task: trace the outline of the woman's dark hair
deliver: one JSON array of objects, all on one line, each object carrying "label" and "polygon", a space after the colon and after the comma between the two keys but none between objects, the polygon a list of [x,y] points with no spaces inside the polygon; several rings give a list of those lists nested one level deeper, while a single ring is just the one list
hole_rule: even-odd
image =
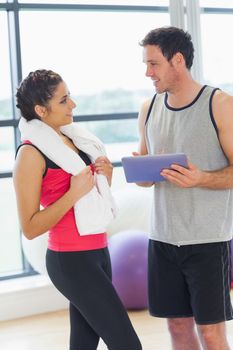
[{"label": "woman's dark hair", "polygon": [[182,30],[176,27],[161,27],[163,28],[158,28],[150,31],[140,43],[140,45],[144,47],[147,45],[153,45],[158,46],[168,61],[170,61],[175,54],[179,52],[183,55],[187,68],[190,69],[192,65],[194,56],[194,49],[191,37],[189,33]]},{"label": "woman's dark hair", "polygon": [[35,119],[40,119],[36,112],[34,107],[37,105],[48,107],[48,103],[52,98],[57,87],[59,83],[63,81],[60,75],[50,70],[41,69],[30,73],[21,83],[17,90],[16,96],[17,102],[16,106],[20,109],[21,115],[28,121]]}]

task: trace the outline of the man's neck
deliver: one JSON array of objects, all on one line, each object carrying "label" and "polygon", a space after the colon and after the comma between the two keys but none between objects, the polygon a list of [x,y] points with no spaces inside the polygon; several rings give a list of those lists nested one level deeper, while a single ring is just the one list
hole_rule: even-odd
[{"label": "man's neck", "polygon": [[167,101],[170,107],[177,108],[181,108],[188,105],[189,104],[193,101],[200,91],[203,86],[199,83],[195,81],[192,79],[187,79],[185,80],[180,82],[173,90],[173,91],[168,92],[168,97]]}]

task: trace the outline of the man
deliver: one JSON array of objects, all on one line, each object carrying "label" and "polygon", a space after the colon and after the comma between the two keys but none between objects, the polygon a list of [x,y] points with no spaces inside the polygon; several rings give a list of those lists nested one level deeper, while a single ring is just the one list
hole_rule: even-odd
[{"label": "man", "polygon": [[152,213],[152,225],[149,244],[149,307],[151,315],[167,318],[173,349],[178,350],[196,350],[201,348],[211,350],[225,350],[230,349],[226,338],[225,321],[233,318],[233,312],[230,299],[230,242],[233,231],[233,140],[233,98],[225,93],[211,87],[202,85],[193,79],[190,72],[193,60],[194,50],[190,35],[182,30],[174,27],[166,27],[153,30],[140,42],[143,49],[143,60],[146,65],[146,76],[151,78],[157,93],[151,101],[144,103],[139,114],[139,126],[140,136],[139,153],[133,154],[185,153],[188,158],[188,168],[172,164],[172,169],[164,169],[161,173],[166,181],[155,183],[144,183],[139,185],[154,187],[154,201]]}]

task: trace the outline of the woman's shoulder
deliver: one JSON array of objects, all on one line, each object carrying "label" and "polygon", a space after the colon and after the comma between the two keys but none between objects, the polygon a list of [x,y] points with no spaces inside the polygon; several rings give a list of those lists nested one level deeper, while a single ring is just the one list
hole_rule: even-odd
[{"label": "woman's shoulder", "polygon": [[35,167],[39,169],[45,169],[45,160],[42,154],[35,146],[30,143],[23,143],[17,148],[16,155],[16,165],[20,163],[21,167],[23,166],[26,168],[31,169]]},{"label": "woman's shoulder", "polygon": [[18,147],[16,151],[16,157],[20,156],[19,155],[26,157],[26,156],[31,158],[35,157],[39,159],[44,158],[42,153],[36,146],[29,142],[22,142]]}]

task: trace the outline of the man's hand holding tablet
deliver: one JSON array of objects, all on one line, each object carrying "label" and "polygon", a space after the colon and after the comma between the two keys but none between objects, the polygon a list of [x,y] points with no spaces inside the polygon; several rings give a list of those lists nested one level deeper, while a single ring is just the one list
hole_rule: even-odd
[{"label": "man's hand holding tablet", "polygon": [[188,168],[188,163],[187,156],[183,153],[174,153],[170,154],[148,155],[140,155],[128,157],[122,157],[122,163],[127,183],[141,183],[145,182],[150,183],[165,181],[166,179],[160,173],[165,169],[171,169],[171,164],[176,164],[186,168]]}]

